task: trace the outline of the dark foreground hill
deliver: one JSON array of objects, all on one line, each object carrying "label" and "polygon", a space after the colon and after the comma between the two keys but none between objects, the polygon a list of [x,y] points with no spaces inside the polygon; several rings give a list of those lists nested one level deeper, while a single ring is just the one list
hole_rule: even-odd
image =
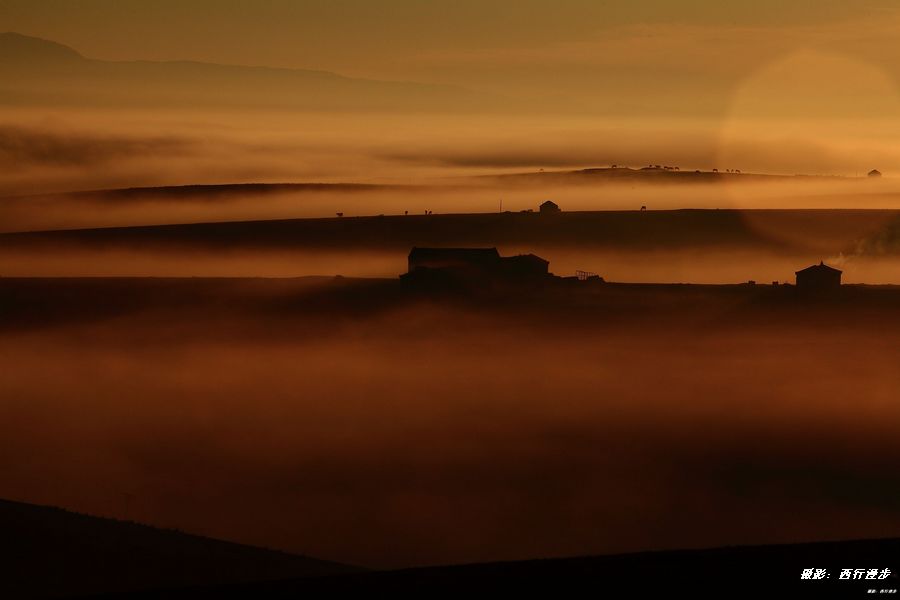
[{"label": "dark foreground hill", "polygon": [[336,563],[161,529],[135,523],[78,514],[57,508],[0,500],[0,598],[60,597],[113,592],[125,592],[152,588],[233,583],[354,572],[356,568]]},{"label": "dark foreground hill", "polygon": [[712,549],[645,552],[616,555],[490,563],[372,572],[276,582],[148,592],[138,598],[191,598],[209,595],[219,598],[298,598],[338,593],[397,594],[426,597],[436,594],[453,596],[472,593],[539,594],[549,597],[642,597],[650,591],[668,597],[680,592],[719,597],[741,597],[748,593],[780,593],[813,597],[854,597],[868,593],[890,593],[898,588],[897,574],[900,570],[900,539],[871,540],[716,548]]},{"label": "dark foreground hill", "polygon": [[102,596],[137,598],[294,598],[338,593],[443,594],[486,592],[560,594],[588,593],[594,595],[623,591],[633,593],[686,591],[730,597],[748,592],[777,591],[824,596],[871,593],[897,589],[900,570],[900,538],[645,552],[614,555],[469,564],[371,572],[344,565],[125,522],[72,513],[61,509],[0,500],[0,526],[3,530],[1,598],[20,598]]}]

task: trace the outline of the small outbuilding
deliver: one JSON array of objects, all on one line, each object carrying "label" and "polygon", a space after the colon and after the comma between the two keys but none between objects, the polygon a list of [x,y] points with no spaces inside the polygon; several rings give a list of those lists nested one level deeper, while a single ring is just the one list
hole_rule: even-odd
[{"label": "small outbuilding", "polygon": [[560,208],[554,201],[547,200],[540,205],[539,209],[540,213],[557,213],[562,212]]},{"label": "small outbuilding", "polygon": [[796,272],[796,282],[797,288],[801,290],[818,291],[828,291],[840,288],[841,282],[842,271],[824,264],[824,262],[820,262],[820,264],[811,266]]}]

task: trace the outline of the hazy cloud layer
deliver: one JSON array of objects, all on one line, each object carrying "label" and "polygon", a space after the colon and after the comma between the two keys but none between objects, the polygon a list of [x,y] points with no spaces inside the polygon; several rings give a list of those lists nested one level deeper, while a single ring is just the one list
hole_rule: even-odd
[{"label": "hazy cloud layer", "polygon": [[139,137],[123,135],[94,135],[83,133],[67,133],[0,124],[0,159],[8,166],[95,167],[123,160],[164,156],[176,157],[185,153],[192,145],[185,138],[177,136]]}]

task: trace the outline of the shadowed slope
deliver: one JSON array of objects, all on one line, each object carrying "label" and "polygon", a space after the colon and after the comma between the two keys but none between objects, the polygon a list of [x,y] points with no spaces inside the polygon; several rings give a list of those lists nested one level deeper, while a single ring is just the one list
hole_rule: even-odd
[{"label": "shadowed slope", "polygon": [[[695,592],[716,593],[717,597],[735,597],[751,591],[811,592],[816,597],[862,593],[869,589],[896,589],[900,552],[900,539],[871,540],[716,548],[712,549],[647,552],[603,556],[488,563],[354,574],[312,579],[217,587],[213,590],[171,590],[140,595],[146,598],[193,598],[200,592],[214,591],[217,598],[293,598],[321,592],[414,593],[519,592],[558,594],[562,592],[595,594],[622,589],[633,592],[689,590]],[[801,579],[803,569],[827,569],[827,577],[820,579]],[[858,568],[865,570],[861,579],[841,579],[841,570]],[[864,579],[870,569],[877,569],[876,579]]]},{"label": "shadowed slope", "polygon": [[0,244],[6,247],[52,246],[71,243],[92,247],[169,247],[326,248],[330,247],[405,250],[413,246],[490,246],[508,244],[607,247],[621,249],[659,249],[720,247],[829,252],[853,251],[861,241],[893,225],[899,213],[886,210],[725,210],[687,209],[652,211],[583,211],[543,215],[536,213],[494,213],[290,219],[118,227],[0,234]]},{"label": "shadowed slope", "polygon": [[264,549],[121,521],[78,514],[57,508],[0,500],[0,527],[3,542],[0,546],[0,560],[5,572],[0,581],[0,598],[66,596],[147,589],[155,587],[218,584],[334,574],[356,571],[355,567]]}]

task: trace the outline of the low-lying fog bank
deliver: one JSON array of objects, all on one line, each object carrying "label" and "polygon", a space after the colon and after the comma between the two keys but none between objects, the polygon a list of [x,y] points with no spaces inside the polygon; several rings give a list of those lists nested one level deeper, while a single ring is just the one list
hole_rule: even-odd
[{"label": "low-lying fog bank", "polygon": [[0,470],[0,496],[72,508],[358,564],[388,566],[631,551],[641,549],[886,536],[900,533],[895,474],[900,464],[897,403],[900,318],[893,301],[766,305],[758,287],[608,289],[581,303],[566,295],[532,306],[521,300],[484,306],[397,295],[398,283],[323,279],[284,280],[2,280],[5,315],[33,315],[0,332]]}]

